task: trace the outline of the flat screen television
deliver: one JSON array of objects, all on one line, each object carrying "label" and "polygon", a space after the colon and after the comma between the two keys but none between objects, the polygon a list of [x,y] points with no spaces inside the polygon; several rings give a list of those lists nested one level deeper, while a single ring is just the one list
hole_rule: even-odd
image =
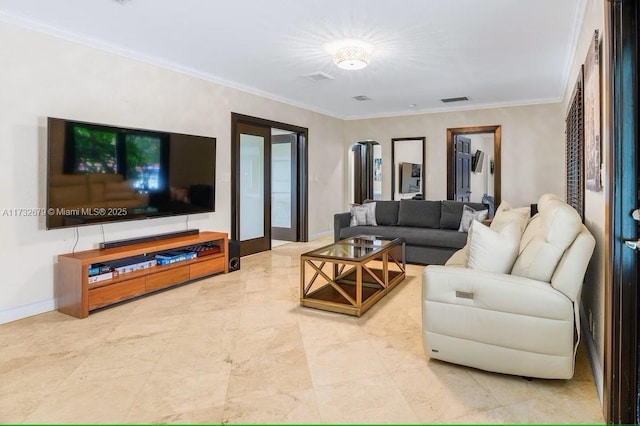
[{"label": "flat screen television", "polygon": [[169,216],[211,212],[215,211],[215,184],[216,138],[159,131],[127,128],[55,118],[48,118],[47,181],[47,229]]},{"label": "flat screen television", "polygon": [[416,193],[421,191],[421,165],[412,163],[403,162],[400,166],[400,193]]},{"label": "flat screen television", "polygon": [[472,157],[472,171],[475,172],[482,172],[483,161],[484,157],[484,152],[480,150],[477,150],[475,154]]}]

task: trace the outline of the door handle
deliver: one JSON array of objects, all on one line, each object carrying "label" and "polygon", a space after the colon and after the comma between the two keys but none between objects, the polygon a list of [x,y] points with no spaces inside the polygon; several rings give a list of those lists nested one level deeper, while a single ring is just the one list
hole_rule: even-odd
[{"label": "door handle", "polygon": [[[624,242],[626,247],[630,248],[634,250],[640,250],[640,240],[625,240]],[[636,221],[640,221],[640,209],[637,209],[632,212],[632,218]]]},{"label": "door handle", "polygon": [[640,247],[640,240],[626,240],[625,242],[625,246],[634,250],[638,250]]}]

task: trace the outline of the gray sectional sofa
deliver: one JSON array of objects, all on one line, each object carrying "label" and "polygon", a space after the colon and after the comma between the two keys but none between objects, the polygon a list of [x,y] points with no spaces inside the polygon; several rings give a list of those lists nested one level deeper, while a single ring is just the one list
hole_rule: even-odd
[{"label": "gray sectional sofa", "polygon": [[464,246],[467,239],[467,232],[458,232],[464,204],[476,210],[483,210],[489,208],[485,204],[451,201],[405,200],[397,201],[376,201],[375,213],[377,225],[350,226],[351,216],[350,212],[334,214],[334,237],[335,241],[358,235],[375,235],[384,237],[403,238],[406,243],[406,262],[425,265],[432,264],[444,264],[452,254]]}]

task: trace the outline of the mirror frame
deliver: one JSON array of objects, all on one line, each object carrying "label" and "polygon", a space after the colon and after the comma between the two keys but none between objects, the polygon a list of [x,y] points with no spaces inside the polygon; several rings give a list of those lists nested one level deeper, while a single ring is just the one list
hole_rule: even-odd
[{"label": "mirror frame", "polygon": [[447,200],[453,200],[455,191],[455,157],[454,140],[456,135],[462,135],[488,133],[493,133],[494,137],[494,209],[497,209],[501,201],[501,125],[494,125],[490,126],[476,126],[452,128],[447,128]]},{"label": "mirror frame", "polygon": [[396,178],[395,151],[396,142],[407,141],[413,141],[415,140],[422,141],[422,166],[421,175],[422,189],[421,193],[424,199],[427,191],[425,191],[426,185],[425,177],[426,163],[426,137],[407,137],[403,138],[391,138],[391,167],[392,171],[391,176],[391,200],[395,200]]}]

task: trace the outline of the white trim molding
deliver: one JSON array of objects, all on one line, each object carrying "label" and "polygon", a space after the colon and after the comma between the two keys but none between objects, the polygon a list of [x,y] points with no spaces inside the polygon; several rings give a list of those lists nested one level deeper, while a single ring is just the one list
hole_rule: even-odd
[{"label": "white trim molding", "polygon": [[0,310],[0,324],[6,323],[32,316],[55,310],[55,303],[54,299],[51,299],[35,303],[5,310]]},{"label": "white trim molding", "polygon": [[603,401],[603,371],[600,365],[597,352],[596,345],[589,330],[588,319],[583,305],[581,301],[579,307],[581,320],[582,338],[585,343],[594,380],[598,396],[601,404]]}]

